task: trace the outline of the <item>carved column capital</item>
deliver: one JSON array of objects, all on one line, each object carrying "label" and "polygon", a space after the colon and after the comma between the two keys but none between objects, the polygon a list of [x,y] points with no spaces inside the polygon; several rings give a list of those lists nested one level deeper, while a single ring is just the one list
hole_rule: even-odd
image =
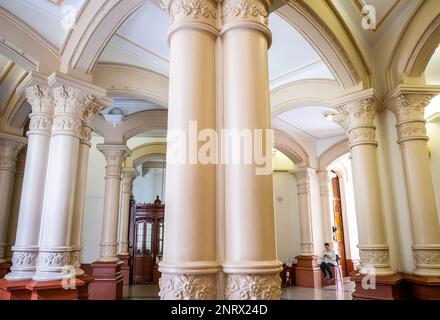
[{"label": "carved column capital", "polygon": [[111,178],[121,179],[121,175],[122,165],[123,162],[127,156],[131,155],[131,151],[127,146],[123,145],[111,145],[101,144],[97,146],[98,150],[102,152],[106,159],[106,179]]},{"label": "carved column capital", "polygon": [[32,112],[29,116],[30,120],[29,130],[27,134],[28,136],[34,134],[40,134],[50,136],[51,134],[53,119],[52,120],[54,109],[54,98],[51,90],[47,86],[41,85],[34,85],[25,89],[25,95],[28,102],[32,108]]},{"label": "carved column capital", "polygon": [[136,177],[139,176],[140,173],[134,168],[126,168],[122,169],[122,175],[123,189],[123,193],[131,193],[132,187],[133,182]]},{"label": "carved column capital", "polygon": [[319,171],[318,174],[318,176],[320,184],[320,194],[322,195],[329,196],[330,192],[329,184],[330,178],[330,173],[327,171]]},{"label": "carved column capital", "polygon": [[175,32],[184,28],[192,28],[206,31],[216,35],[218,34],[217,21],[218,16],[217,11],[217,2],[214,0],[163,0],[161,4],[164,10],[170,18],[171,24],[168,35],[168,42]]},{"label": "carved column capital", "polygon": [[22,137],[1,133],[0,134],[0,170],[4,170],[14,172],[16,171],[16,166],[17,158],[19,154],[27,143],[27,139]]},{"label": "carved column capital", "polygon": [[272,36],[268,26],[268,20],[271,4],[269,0],[223,0],[222,5],[222,16],[223,24],[221,34],[225,33],[230,30],[238,28],[244,28],[253,29],[263,33],[266,37],[268,41],[268,45],[270,46],[272,40]]},{"label": "carved column capital", "polygon": [[410,140],[428,140],[426,129],[426,122],[424,118],[424,110],[434,96],[433,94],[423,93],[400,93],[393,97],[390,108],[396,115],[397,119],[398,143]]},{"label": "carved column capital", "polygon": [[96,99],[89,99],[85,102],[87,103],[83,112],[82,116],[83,124],[81,130],[81,143],[88,145],[90,148],[91,135],[92,131],[91,125],[94,119],[98,113],[102,111],[103,107],[103,105],[95,100]]},{"label": "carved column capital", "polygon": [[366,97],[353,102],[348,103],[338,108],[339,114],[334,120],[343,127],[347,132],[350,149],[357,145],[370,144],[377,145],[377,141],[375,139],[375,126],[374,121],[377,109],[378,100],[374,97]]},{"label": "carved column capital", "polygon": [[310,193],[310,177],[314,170],[310,168],[301,168],[299,169],[291,172],[294,174],[297,182],[297,194],[300,195],[306,195]]}]

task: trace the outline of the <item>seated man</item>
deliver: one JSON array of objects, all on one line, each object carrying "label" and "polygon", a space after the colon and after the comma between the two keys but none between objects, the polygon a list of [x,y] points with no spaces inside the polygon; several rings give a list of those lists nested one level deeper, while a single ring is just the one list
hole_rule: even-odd
[{"label": "seated man", "polygon": [[333,275],[331,269],[332,266],[337,266],[336,256],[335,252],[331,249],[329,243],[325,243],[324,245],[325,249],[323,252],[323,257],[321,257],[322,261],[320,267],[324,275],[324,278],[327,279],[333,280]]}]

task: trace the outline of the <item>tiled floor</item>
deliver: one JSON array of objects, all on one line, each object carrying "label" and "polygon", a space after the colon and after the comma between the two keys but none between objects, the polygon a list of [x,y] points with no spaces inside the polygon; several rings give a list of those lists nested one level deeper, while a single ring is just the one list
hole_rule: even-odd
[{"label": "tiled floor", "polygon": [[[325,287],[321,289],[306,288],[293,286],[291,287],[283,288],[281,300],[351,300],[351,294],[354,289],[354,283],[349,281],[347,277],[344,287],[344,290],[337,291],[335,285]],[[124,286],[124,299],[135,300],[158,300],[158,293],[159,289],[157,285],[136,285],[132,286]]]}]

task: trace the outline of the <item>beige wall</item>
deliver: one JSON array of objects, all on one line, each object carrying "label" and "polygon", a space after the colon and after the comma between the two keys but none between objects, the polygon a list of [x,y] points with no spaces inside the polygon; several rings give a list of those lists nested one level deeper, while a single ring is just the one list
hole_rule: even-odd
[{"label": "beige wall", "polygon": [[[435,123],[427,123],[427,132],[430,140],[429,141],[428,146],[430,154],[434,188],[436,197],[437,211],[439,218],[440,222],[440,121]],[[440,104],[439,107],[440,110]]]}]

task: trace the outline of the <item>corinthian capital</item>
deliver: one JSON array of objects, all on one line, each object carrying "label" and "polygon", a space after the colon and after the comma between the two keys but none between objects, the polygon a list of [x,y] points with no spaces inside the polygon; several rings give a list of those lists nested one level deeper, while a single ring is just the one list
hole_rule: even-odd
[{"label": "corinthian capital", "polygon": [[214,0],[163,0],[161,5],[170,18],[173,25],[178,26],[183,26],[187,24],[197,24],[202,23],[206,25],[210,25],[212,27],[216,27],[217,21],[217,2]]},{"label": "corinthian capital", "polygon": [[433,94],[427,94],[411,93],[407,94],[401,93],[394,97],[392,104],[391,109],[396,115],[399,123],[407,121],[424,121],[424,111],[434,96]]},{"label": "corinthian capital", "polygon": [[2,133],[0,133],[0,170],[5,170],[15,172],[16,168],[16,163],[18,155],[27,143],[27,139],[25,138],[11,135]]},{"label": "corinthian capital", "polygon": [[121,177],[122,164],[126,157],[131,155],[130,149],[125,145],[117,145],[101,144],[97,146],[98,150],[102,152],[106,159],[107,164],[106,169],[106,177],[110,177],[112,176],[116,177],[120,179]]},{"label": "corinthian capital", "polygon": [[297,183],[297,193],[298,195],[305,194],[309,194],[310,192],[310,178],[313,172],[315,172],[313,169],[309,168],[300,168],[300,169],[292,171],[296,179]]}]

